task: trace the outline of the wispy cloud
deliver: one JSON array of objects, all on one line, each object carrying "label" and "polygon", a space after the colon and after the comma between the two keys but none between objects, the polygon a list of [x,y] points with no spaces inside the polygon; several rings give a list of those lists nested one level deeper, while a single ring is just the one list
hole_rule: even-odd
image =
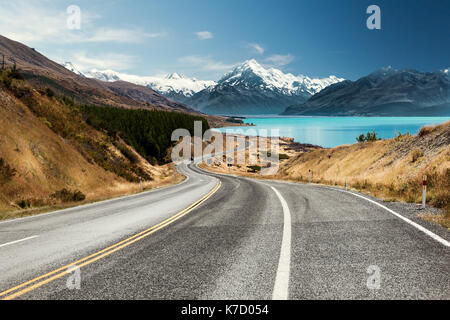
[{"label": "wispy cloud", "polygon": [[214,37],[213,33],[209,31],[200,31],[195,33],[200,40],[204,40],[211,39]]},{"label": "wispy cloud", "polygon": [[264,54],[265,50],[262,46],[256,43],[248,43],[248,47],[252,49],[255,52],[261,55]]},{"label": "wispy cloud", "polygon": [[73,53],[70,59],[74,66],[78,69],[82,71],[87,71],[93,69],[99,69],[101,70],[110,69],[115,71],[126,70],[133,66],[136,61],[136,57],[129,55],[113,53],[99,54],[89,54],[83,51]]},{"label": "wispy cloud", "polygon": [[294,56],[290,54],[282,55],[278,54],[274,54],[264,59],[264,62],[277,67],[282,67],[291,63],[295,58]]},{"label": "wispy cloud", "polygon": [[101,17],[81,8],[81,30],[70,30],[67,26],[68,13],[64,10],[57,10],[49,1],[41,0],[30,1],[22,0],[9,1],[0,0],[0,33],[5,36],[17,41],[28,43],[36,43],[40,42],[55,43],[111,42],[124,43],[136,43],[145,41],[146,39],[164,36],[164,32],[149,33],[143,30],[130,28],[131,29],[104,27],[98,27],[96,21]]},{"label": "wispy cloud", "polygon": [[224,71],[232,69],[237,64],[226,64],[220,61],[216,61],[210,56],[204,56],[190,55],[192,56],[187,56],[179,58],[178,62],[184,65],[193,66],[206,71]]},{"label": "wispy cloud", "polygon": [[136,43],[144,41],[149,38],[155,38],[164,36],[166,34],[165,32],[155,33],[148,33],[141,30],[125,29],[100,28],[96,30],[84,40],[87,42],[113,42],[132,43]]}]

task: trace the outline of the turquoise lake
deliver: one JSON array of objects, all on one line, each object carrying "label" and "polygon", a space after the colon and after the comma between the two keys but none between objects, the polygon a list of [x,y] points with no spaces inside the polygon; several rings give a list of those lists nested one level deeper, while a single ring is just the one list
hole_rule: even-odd
[{"label": "turquoise lake", "polygon": [[375,131],[380,138],[390,138],[395,137],[396,133],[400,132],[404,134],[408,132],[416,135],[422,126],[427,125],[439,124],[450,120],[450,117],[254,117],[243,120],[246,123],[253,123],[256,127],[240,127],[220,128],[219,131],[233,130],[240,129],[244,131],[248,129],[267,129],[271,135],[270,130],[275,129],[279,129],[279,136],[284,137],[290,137],[294,138],[296,142],[304,143],[308,143],[325,147],[333,147],[344,144],[351,144],[356,142],[356,137],[363,133]]}]

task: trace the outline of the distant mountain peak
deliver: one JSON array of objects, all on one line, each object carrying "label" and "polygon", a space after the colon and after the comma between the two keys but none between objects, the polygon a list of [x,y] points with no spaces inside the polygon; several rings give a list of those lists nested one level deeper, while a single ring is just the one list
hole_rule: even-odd
[{"label": "distant mountain peak", "polygon": [[85,75],[81,72],[76,68],[75,68],[71,62],[66,62],[61,64],[63,66],[70,71],[78,75],[83,76]]},{"label": "distant mountain peak", "polygon": [[273,67],[267,67],[259,63],[254,58],[243,62],[238,65],[231,71],[227,73],[218,81],[217,85],[195,94],[192,98],[187,100],[186,103],[206,112],[216,114],[273,114],[280,113],[290,104],[303,102],[314,94],[334,83],[345,80],[332,76],[321,79],[310,78],[306,76],[302,75],[295,76],[290,73],[286,73]]},{"label": "distant mountain peak", "polygon": [[256,70],[264,68],[255,60],[255,59],[251,59],[245,61],[236,67],[236,69],[249,69]]},{"label": "distant mountain peak", "polygon": [[379,76],[386,76],[391,75],[398,72],[399,70],[396,69],[391,66],[386,66],[377,70],[370,74],[370,75]]},{"label": "distant mountain peak", "polygon": [[172,73],[167,75],[166,75],[165,79],[169,79],[174,80],[183,79],[187,78],[184,75],[176,73]]},{"label": "distant mountain peak", "polygon": [[355,81],[347,81],[330,86],[312,97],[306,103],[290,106],[284,114],[306,115],[375,116],[442,116],[450,114],[450,80],[448,76],[448,69],[435,72],[423,72],[411,69],[398,70],[391,67],[385,67]]},{"label": "distant mountain peak", "polygon": [[309,95],[314,94],[333,83],[339,82],[345,80],[332,76],[322,79],[313,79],[301,74],[296,76],[290,73],[285,73],[278,69],[271,67],[266,68],[254,59],[250,59],[238,65],[230,72],[226,74],[219,80],[218,85],[222,86],[244,86],[277,91],[287,95]]}]

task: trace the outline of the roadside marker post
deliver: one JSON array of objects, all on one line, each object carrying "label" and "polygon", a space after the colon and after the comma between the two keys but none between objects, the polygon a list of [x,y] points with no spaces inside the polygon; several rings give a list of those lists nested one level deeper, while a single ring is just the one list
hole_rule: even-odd
[{"label": "roadside marker post", "polygon": [[140,191],[143,191],[142,177],[138,177],[140,178]]},{"label": "roadside marker post", "polygon": [[228,172],[231,173],[231,168],[233,164],[233,158],[229,157],[227,159]]},{"label": "roadside marker post", "polygon": [[309,169],[309,184],[311,184],[312,174],[311,169]]},{"label": "roadside marker post", "polygon": [[423,177],[423,184],[422,201],[422,209],[425,209],[426,205],[426,199],[427,183],[427,177],[425,174]]}]

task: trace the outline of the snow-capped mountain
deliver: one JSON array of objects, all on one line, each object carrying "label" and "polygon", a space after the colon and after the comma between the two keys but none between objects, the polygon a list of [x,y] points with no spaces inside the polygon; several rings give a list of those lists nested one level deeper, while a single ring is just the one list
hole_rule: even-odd
[{"label": "snow-capped mountain", "polygon": [[82,76],[84,76],[84,74],[74,67],[71,62],[66,62],[61,64],[63,66],[67,69],[76,74]]},{"label": "snow-capped mountain", "polygon": [[[101,70],[93,69],[93,70],[80,74],[84,76],[88,78],[94,78],[106,82],[125,81],[139,85],[146,86],[160,93],[169,98],[182,103],[188,98],[198,92],[216,84],[216,81],[204,80],[198,80],[194,78],[189,78],[179,74],[173,73],[162,77],[148,76],[140,76],[121,73],[111,70]],[[69,62],[63,65],[71,71],[76,70]]]},{"label": "snow-capped mountain", "polygon": [[238,66],[232,71],[224,75],[219,82],[219,85],[227,85],[234,86],[244,84],[248,86],[256,85],[262,88],[274,91],[278,91],[288,95],[295,95],[303,93],[308,93],[312,95],[320,91],[331,84],[345,80],[332,76],[322,79],[312,79],[303,75],[295,76],[289,73],[285,74],[280,70],[273,68],[265,68],[256,61],[252,59],[245,62]]},{"label": "snow-capped mountain", "polygon": [[71,63],[63,64],[67,69],[89,78],[93,78],[107,82],[124,81],[139,85],[146,86],[173,100],[190,105],[199,110],[213,114],[277,114],[285,110],[287,106],[304,102],[313,95],[330,85],[345,80],[332,76],[321,79],[312,78],[302,75],[295,76],[289,73],[284,73],[280,70],[273,68],[267,68],[261,65],[255,60],[248,60],[236,67],[231,71],[227,73],[217,82],[210,80],[199,80],[174,73],[162,77],[148,76],[139,76],[122,73],[111,70],[93,70],[82,73],[75,69]]},{"label": "snow-capped mountain", "polygon": [[215,86],[206,89],[197,93],[184,102],[204,112],[214,114],[278,114],[285,110],[287,106],[304,102],[314,94],[319,92],[329,85],[345,80],[332,76],[322,79],[315,79],[302,75],[295,76],[289,73],[285,74],[280,70],[273,68],[266,68],[261,65],[255,60],[248,60],[234,68],[232,71],[224,75]]},{"label": "snow-capped mountain", "polygon": [[356,81],[346,81],[332,85],[312,97],[305,103],[291,106],[283,113],[289,115],[330,115],[353,116],[450,116],[450,78],[447,69],[434,72],[422,72],[410,69],[402,70],[397,70],[391,67],[384,67]]}]

